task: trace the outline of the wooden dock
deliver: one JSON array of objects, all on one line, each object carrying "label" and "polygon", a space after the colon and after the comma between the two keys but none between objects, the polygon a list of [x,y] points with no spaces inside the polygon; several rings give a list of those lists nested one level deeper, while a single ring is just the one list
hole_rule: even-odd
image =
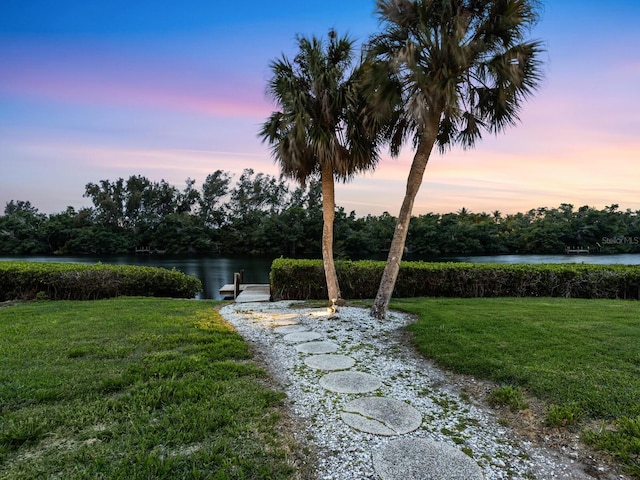
[{"label": "wooden dock", "polygon": [[234,283],[224,285],[219,289],[219,293],[222,298],[234,299],[234,301],[238,303],[255,302],[267,302],[271,300],[270,289],[270,284],[246,284],[242,283],[243,279],[243,271],[234,274]]},{"label": "wooden dock", "polygon": [[220,296],[224,298],[236,298],[234,299],[237,303],[248,302],[265,302],[270,301],[270,284],[239,284],[239,293],[234,296],[234,284],[226,284],[219,289]]},{"label": "wooden dock", "polygon": [[565,254],[589,254],[590,252],[589,247],[586,248],[582,247],[566,247],[565,250]]}]

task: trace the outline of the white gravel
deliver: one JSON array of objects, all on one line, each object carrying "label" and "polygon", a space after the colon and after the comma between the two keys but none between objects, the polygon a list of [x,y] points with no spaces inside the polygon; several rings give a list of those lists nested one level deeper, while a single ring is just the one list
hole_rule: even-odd
[{"label": "white gravel", "polygon": [[318,455],[318,479],[344,480],[379,479],[373,467],[372,453],[396,437],[384,437],[358,431],[344,423],[341,418],[345,405],[362,395],[335,393],[320,386],[319,379],[327,373],[307,366],[304,359],[310,355],[296,350],[294,342],[283,340],[283,333],[273,331],[277,327],[299,322],[323,339],[339,345],[336,354],[351,356],[356,362],[351,370],[376,375],[383,385],[372,394],[402,400],[422,413],[423,420],[420,428],[406,435],[442,442],[465,452],[479,464],[486,480],[509,479],[623,479],[628,477],[611,474],[606,467],[594,468],[599,473],[587,474],[584,470],[585,466],[574,459],[520,437],[501,424],[493,411],[459,392],[451,377],[414,352],[413,347],[404,340],[403,327],[412,321],[410,316],[393,312],[383,321],[373,319],[365,308],[343,307],[330,319],[325,309],[298,308],[294,302],[232,304],[223,307],[220,312],[262,356],[270,373],[280,384],[287,396],[290,409],[306,429],[297,436],[298,441],[313,446]]}]

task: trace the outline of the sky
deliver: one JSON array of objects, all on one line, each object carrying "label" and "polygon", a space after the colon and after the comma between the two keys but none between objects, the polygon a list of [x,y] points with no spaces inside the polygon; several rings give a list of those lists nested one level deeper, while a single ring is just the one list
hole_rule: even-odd
[{"label": "sky", "polygon": [[[324,36],[332,28],[361,42],[379,29],[374,0],[305,0],[224,2],[220,0],[95,0],[0,0],[0,215],[9,200],[28,201],[42,213],[60,213],[70,206],[78,209],[92,204],[83,196],[86,183],[143,175],[153,181],[165,180],[181,189],[189,177],[200,186],[208,174],[220,169],[229,172],[236,181],[245,168],[277,177],[278,167],[256,133],[275,107],[265,92],[273,59],[296,54],[295,35]],[[518,125],[497,136],[487,134],[474,149],[432,154],[413,211],[414,215],[457,211],[517,213],[540,207],[554,208],[563,203],[601,208],[617,203],[622,210],[640,210],[640,5],[637,0],[546,0],[531,38],[544,41],[544,78],[537,93],[523,106]],[[377,169],[336,187],[336,204],[357,215],[398,214],[413,153],[409,145],[394,159],[384,149]]]}]

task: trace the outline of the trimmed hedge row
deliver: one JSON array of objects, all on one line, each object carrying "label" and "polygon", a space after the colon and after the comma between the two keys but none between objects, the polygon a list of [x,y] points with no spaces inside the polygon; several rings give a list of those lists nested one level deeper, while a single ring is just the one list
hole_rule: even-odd
[{"label": "trimmed hedge row", "polygon": [[87,300],[125,296],[152,296],[159,297],[192,298],[202,289],[201,280],[178,271],[152,267],[97,264],[93,265],[85,264],[34,262],[0,262],[0,301],[19,299],[26,300],[37,298],[44,298],[54,300]]},{"label": "trimmed hedge row", "polygon": [[[640,266],[576,264],[489,264],[455,263],[403,262],[399,274],[393,294],[395,298],[424,296],[443,297],[564,297],[602,299],[640,299]],[[272,263],[270,275],[271,289],[274,300],[326,299],[327,293],[322,260],[301,260],[277,259]],[[381,261],[337,261],[336,266],[342,297],[346,299],[375,299],[385,263]]]}]

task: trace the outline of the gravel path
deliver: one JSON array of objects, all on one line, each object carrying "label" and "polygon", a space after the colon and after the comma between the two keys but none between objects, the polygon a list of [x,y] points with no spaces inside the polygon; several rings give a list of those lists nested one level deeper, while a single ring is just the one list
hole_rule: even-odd
[{"label": "gravel path", "polygon": [[479,465],[486,480],[509,479],[624,479],[628,477],[615,475],[605,466],[587,466],[578,462],[577,455],[567,456],[518,436],[507,427],[501,425],[495,413],[467,395],[461,395],[453,377],[445,373],[417,354],[407,342],[403,327],[412,321],[409,315],[390,312],[386,321],[375,321],[364,308],[344,307],[330,317],[326,309],[298,308],[296,302],[261,303],[230,304],[221,309],[221,313],[260,354],[272,376],[278,381],[287,395],[290,409],[306,429],[296,437],[300,442],[313,445],[318,457],[317,479],[348,480],[381,478],[374,468],[374,454],[399,437],[382,436],[359,431],[346,424],[341,417],[346,405],[363,395],[333,392],[321,386],[320,379],[327,373],[308,366],[305,361],[309,356],[290,335],[285,342],[286,330],[277,327],[299,324],[320,335],[316,340],[337,344],[336,354],[353,358],[356,364],[350,369],[378,377],[383,384],[373,394],[403,401],[419,411],[423,419],[420,428],[403,436],[445,443],[471,456]]}]

